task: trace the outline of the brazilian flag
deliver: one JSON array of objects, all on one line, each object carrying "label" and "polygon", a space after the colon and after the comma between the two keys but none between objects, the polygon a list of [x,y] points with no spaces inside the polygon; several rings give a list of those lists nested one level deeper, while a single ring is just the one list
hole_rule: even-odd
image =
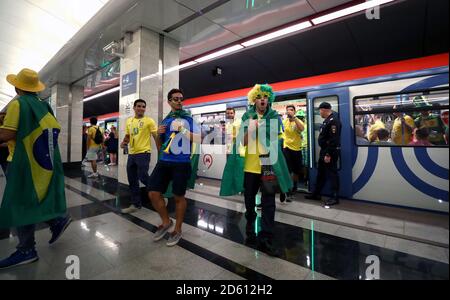
[{"label": "brazilian flag", "polygon": [[[233,145],[232,152],[228,157],[224,170],[221,183],[220,196],[232,196],[244,191],[244,175],[245,157],[241,157],[241,151],[239,151],[239,145],[248,129],[248,120],[257,120],[257,115],[254,104],[243,116],[239,133]],[[287,192],[291,190],[293,185],[288,168],[282,151],[280,139],[277,143],[271,143],[271,137],[277,135],[282,129],[282,123],[276,111],[271,108],[269,108],[262,118],[265,119],[266,145],[263,145],[268,149],[278,152],[277,161],[273,162],[272,167],[275,173],[279,185],[282,192]],[[278,120],[278,128],[271,128],[275,126],[270,126],[272,120]],[[275,131],[275,133],[270,131]]]},{"label": "brazilian flag", "polygon": [[7,182],[0,208],[0,228],[7,228],[34,224],[50,220],[66,213],[66,204],[64,186],[64,176],[58,144],[58,137],[61,129],[48,103],[42,101],[35,95],[26,95],[18,98],[20,109],[19,127],[16,137],[16,146],[12,162],[8,165],[7,174]]}]

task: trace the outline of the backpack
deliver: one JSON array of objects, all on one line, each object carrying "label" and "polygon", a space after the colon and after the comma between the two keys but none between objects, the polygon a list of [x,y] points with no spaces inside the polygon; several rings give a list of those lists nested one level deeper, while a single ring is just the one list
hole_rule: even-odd
[{"label": "backpack", "polygon": [[101,130],[97,127],[94,138],[94,142],[97,144],[102,144],[104,140],[103,134],[102,134]]}]

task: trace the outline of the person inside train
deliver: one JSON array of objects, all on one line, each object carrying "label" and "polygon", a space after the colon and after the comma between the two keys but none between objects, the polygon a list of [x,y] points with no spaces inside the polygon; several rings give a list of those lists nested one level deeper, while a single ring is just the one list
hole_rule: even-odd
[{"label": "person inside train", "polygon": [[[273,244],[275,221],[275,194],[280,191],[285,193],[292,189],[292,183],[279,139],[282,126],[282,122],[277,113],[272,107],[275,96],[271,86],[258,84],[248,93],[249,109],[243,116],[241,127],[230,157],[227,160],[222,178],[220,196],[231,196],[243,191],[246,210],[245,215],[247,221],[246,228],[246,244],[255,246],[260,250],[272,256],[280,256]],[[262,219],[262,228],[258,235],[255,234],[255,222],[258,214],[255,212],[256,196],[261,189]],[[241,143],[246,147],[245,154],[242,158],[238,150]]]},{"label": "person inside train", "polygon": [[120,148],[128,150],[127,169],[127,174],[131,196],[131,203],[129,207],[122,209],[122,213],[133,213],[142,207],[141,193],[140,192],[139,181],[143,183],[147,188],[149,185],[149,175],[148,175],[152,149],[151,142],[152,136],[155,141],[158,149],[159,149],[160,145],[157,133],[157,126],[155,122],[152,118],[145,116],[146,108],[147,104],[145,100],[141,99],[137,99],[134,103],[133,109],[135,113],[134,117],[128,118],[126,122],[126,133]]},{"label": "person inside train", "polygon": [[397,145],[408,145],[412,140],[413,131],[415,127],[414,119],[408,115],[398,110],[404,109],[402,105],[396,105],[392,108],[396,111],[393,113],[396,118],[394,121],[392,129],[392,141]]},{"label": "person inside train", "polygon": [[303,122],[304,126],[304,130],[302,132],[302,140],[301,144],[302,158],[302,165],[300,182],[303,182],[305,187],[307,186],[307,183],[309,179],[308,176],[308,163],[309,165],[308,156],[308,133],[306,117],[305,111],[300,107],[295,115]]},{"label": "person inside train", "polygon": [[390,134],[388,130],[384,128],[380,128],[382,129],[377,130],[377,137],[376,141],[372,143],[372,144],[380,146],[390,146],[394,145],[390,140]]},{"label": "person inside train", "polygon": [[423,128],[419,128],[415,129],[414,134],[414,140],[408,144],[411,146],[423,146],[430,147],[434,145],[429,142],[429,135],[430,133],[428,128],[426,127],[421,127]]},{"label": "person inside train", "polygon": [[421,96],[418,96],[413,99],[416,106],[417,107],[425,109],[421,111],[419,116],[415,120],[415,127],[420,128],[426,127],[429,131],[429,142],[435,145],[445,145],[445,125],[441,118],[437,115],[432,113],[433,106],[427,101],[425,97]]},{"label": "person inside train", "polygon": [[363,130],[363,126],[361,125],[355,125],[356,145],[368,145],[370,144],[365,135]]},{"label": "person inside train", "polygon": [[377,133],[379,129],[386,128],[386,127],[381,118],[382,118],[382,115],[380,114],[374,114],[372,118],[372,123],[369,128],[368,133],[368,140],[371,144],[372,143],[377,141]]},{"label": "person inside train", "polygon": [[236,112],[234,108],[227,108],[226,113],[226,126],[225,130],[226,134],[226,148],[227,154],[228,156],[231,152],[231,148],[237,136],[241,124],[240,120],[239,120],[235,118],[236,114]]},{"label": "person inside train", "polygon": [[286,105],[286,114],[287,118],[283,122],[284,127],[283,140],[283,153],[285,157],[289,170],[292,175],[293,184],[293,188],[287,195],[283,193],[280,196],[280,202],[292,202],[292,198],[293,194],[297,191],[297,185],[301,174],[302,164],[302,153],[301,149],[302,145],[302,133],[304,130],[304,124],[296,115],[296,109],[294,105]]}]

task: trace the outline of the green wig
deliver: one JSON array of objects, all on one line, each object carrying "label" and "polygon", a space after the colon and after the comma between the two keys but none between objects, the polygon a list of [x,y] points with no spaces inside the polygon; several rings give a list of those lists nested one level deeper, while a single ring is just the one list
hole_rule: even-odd
[{"label": "green wig", "polygon": [[248,94],[248,104],[251,106],[255,104],[256,100],[256,99],[261,98],[265,96],[267,96],[267,97],[269,101],[269,105],[271,105],[275,99],[275,95],[271,86],[267,84],[256,84],[253,88]]}]

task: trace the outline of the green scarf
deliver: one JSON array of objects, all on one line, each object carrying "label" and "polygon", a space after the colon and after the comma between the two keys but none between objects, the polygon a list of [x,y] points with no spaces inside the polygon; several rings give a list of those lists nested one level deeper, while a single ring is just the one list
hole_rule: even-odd
[{"label": "green scarf", "polygon": [[0,208],[0,228],[7,228],[35,224],[53,219],[64,214],[66,210],[66,203],[64,185],[64,173],[57,140],[61,128],[54,116],[48,103],[41,101],[36,95],[25,95],[18,98],[20,106],[19,126],[16,136],[16,146],[12,162],[8,165],[6,185]]},{"label": "green scarf", "polygon": [[[227,161],[222,178],[220,194],[222,196],[231,196],[244,191],[244,171],[245,159],[239,155],[239,145],[248,129],[248,125],[246,121],[258,118],[254,105],[242,116],[242,125],[231,152],[227,159]],[[266,145],[264,145],[270,152],[277,151],[278,157],[277,161],[273,162],[272,166],[277,177],[280,188],[282,192],[288,192],[293,186],[286,162],[282,151],[281,144],[278,139],[279,129],[282,125],[277,112],[270,107],[262,117],[265,121],[266,131]],[[277,120],[277,126],[270,126],[270,120]],[[277,136],[277,142],[275,143],[269,139],[272,136]]]},{"label": "green scarf", "polygon": [[[197,152],[199,145],[195,143],[192,143],[191,166],[191,176],[189,180],[187,185],[189,189],[195,188],[195,182],[197,177],[199,158],[199,154],[195,152]],[[173,111],[168,114],[163,120],[163,122],[168,119],[173,118],[177,119],[179,118],[188,119],[188,120],[192,119],[192,115],[188,112],[184,110],[178,110],[174,112]],[[172,183],[170,183],[168,188],[163,197],[170,198],[173,196],[172,191]],[[168,139],[161,147],[160,155],[165,148],[169,145],[171,139]]]}]

